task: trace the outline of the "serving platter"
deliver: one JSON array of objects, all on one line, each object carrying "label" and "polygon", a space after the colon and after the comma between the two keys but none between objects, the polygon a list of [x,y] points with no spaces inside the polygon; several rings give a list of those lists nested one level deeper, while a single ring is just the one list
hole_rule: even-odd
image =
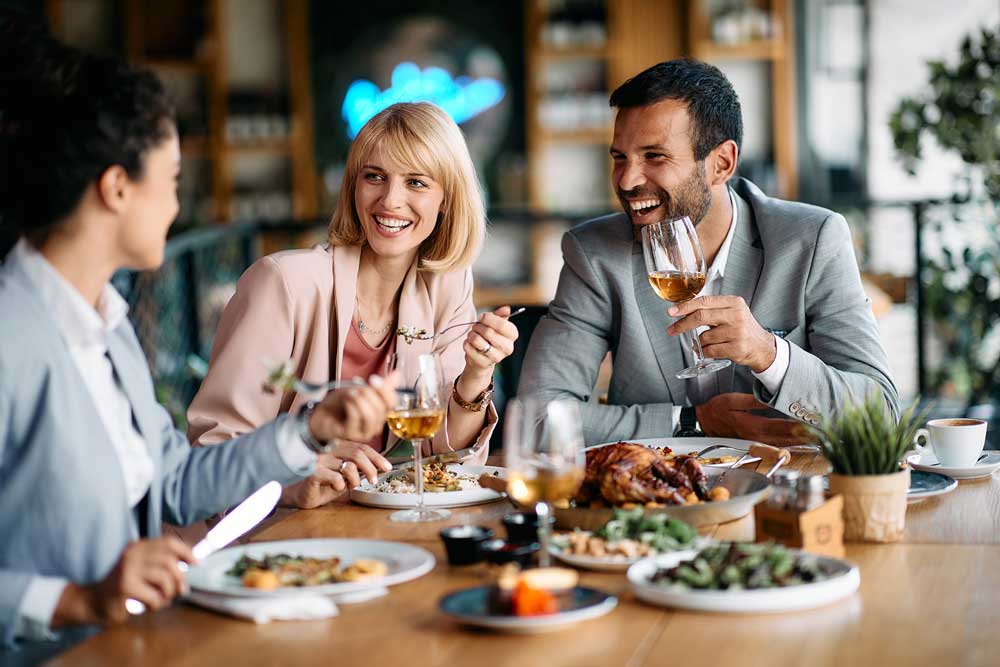
[{"label": "serving platter", "polygon": [[[187,574],[187,580],[192,590],[207,593],[239,597],[272,598],[302,595],[336,595],[398,584],[422,576],[434,568],[435,558],[428,550],[408,544],[388,541],[356,539],[301,539],[255,543],[227,548],[213,554],[191,567]],[[320,558],[340,558],[343,565],[348,565],[358,559],[375,559],[384,562],[389,570],[385,577],[363,581],[330,583],[315,586],[285,587],[269,590],[244,587],[239,577],[226,574],[243,555],[258,558],[282,553],[297,556]]]},{"label": "serving platter", "polygon": [[809,555],[834,573],[829,579],[780,588],[728,590],[696,590],[666,585],[655,584],[650,581],[657,569],[673,567],[686,560],[694,558],[690,554],[670,553],[643,560],[629,568],[627,575],[632,591],[639,599],[655,605],[698,611],[728,613],[780,613],[815,608],[836,602],[853,594],[860,586],[860,574],[857,567],[846,561],[821,556]]},{"label": "serving platter", "polygon": [[[434,492],[424,492],[424,503],[426,507],[437,508],[445,508],[469,506],[497,501],[505,497],[500,492],[479,486],[477,482],[476,487],[456,491]],[[416,503],[416,494],[411,492],[384,492],[376,490],[376,486],[366,480],[360,485],[350,490],[350,499],[355,503],[367,506],[393,509],[414,507]],[[501,467],[460,464],[448,465],[448,470],[478,478],[480,474],[485,473],[506,479],[506,469]],[[400,471],[395,471],[379,476],[379,484],[391,476],[402,476],[406,473]]]}]

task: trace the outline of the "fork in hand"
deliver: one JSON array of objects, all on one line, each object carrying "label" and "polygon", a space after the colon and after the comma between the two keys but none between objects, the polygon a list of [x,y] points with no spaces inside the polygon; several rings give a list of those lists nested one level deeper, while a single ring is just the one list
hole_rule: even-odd
[{"label": "fork in hand", "polygon": [[324,383],[315,383],[302,380],[294,375],[289,362],[278,365],[265,361],[265,365],[268,369],[268,377],[262,385],[263,392],[274,394],[276,390],[293,391],[305,395],[315,395],[342,388],[349,387],[362,386],[366,383],[358,377],[350,380],[332,381]]},{"label": "fork in hand", "polygon": [[[402,336],[409,345],[414,340],[431,340],[442,335],[452,329],[465,326],[472,326],[480,322],[476,321],[474,322],[455,324],[433,334],[428,333],[425,329],[414,330],[408,327],[400,327],[397,331],[397,335]],[[522,313],[527,309],[522,307],[513,311],[507,318],[509,320]]]}]

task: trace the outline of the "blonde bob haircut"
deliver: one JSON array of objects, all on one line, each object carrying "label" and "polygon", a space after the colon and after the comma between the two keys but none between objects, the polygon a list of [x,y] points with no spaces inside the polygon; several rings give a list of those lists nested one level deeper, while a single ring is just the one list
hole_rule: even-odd
[{"label": "blonde bob haircut", "polygon": [[447,272],[470,267],[478,255],[485,236],[485,207],[475,168],[462,133],[454,121],[441,108],[429,103],[394,103],[371,118],[362,128],[350,147],[338,201],[329,228],[328,238],[331,245],[364,245],[365,237],[355,206],[356,183],[362,167],[374,153],[381,152],[387,158],[417,172],[427,174],[442,187],[444,195],[436,228],[418,249],[418,267],[434,272]]}]

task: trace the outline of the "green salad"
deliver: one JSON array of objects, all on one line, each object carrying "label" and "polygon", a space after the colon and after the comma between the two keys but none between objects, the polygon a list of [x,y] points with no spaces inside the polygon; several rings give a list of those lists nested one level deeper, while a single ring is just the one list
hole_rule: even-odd
[{"label": "green salad", "polygon": [[651,576],[651,583],[691,589],[714,590],[764,589],[790,586],[821,581],[829,578],[836,573],[814,556],[792,552],[781,545],[742,543],[721,543],[703,548],[694,558],[670,568],[661,568]]}]

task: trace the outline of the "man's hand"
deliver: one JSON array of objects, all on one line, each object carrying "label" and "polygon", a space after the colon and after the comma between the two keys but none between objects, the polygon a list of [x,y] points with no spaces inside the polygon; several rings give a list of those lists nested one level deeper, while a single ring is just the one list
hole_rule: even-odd
[{"label": "man's hand", "polygon": [[776,343],[773,335],[767,331],[756,321],[743,298],[738,296],[722,295],[700,297],[675,305],[669,309],[668,314],[681,319],[673,323],[667,330],[668,334],[675,336],[702,326],[710,326],[709,330],[699,335],[705,357],[729,359],[736,363],[750,368],[757,373],[763,372],[772,364],[776,355]]},{"label": "man's hand", "polygon": [[394,405],[396,381],[395,374],[383,379],[373,375],[369,385],[336,390],[328,394],[312,413],[309,419],[309,429],[319,442],[326,442],[336,439],[352,440],[364,442],[379,434],[385,426],[388,411]]},{"label": "man's hand", "polygon": [[123,622],[128,616],[125,606],[126,599],[132,598],[141,602],[150,610],[157,610],[166,606],[187,588],[185,576],[179,567],[179,562],[193,564],[196,560],[190,548],[173,535],[159,538],[134,541],[126,546],[117,564],[103,580],[86,586],[71,583],[66,586],[53,615],[52,628],[68,625]]},{"label": "man's hand", "polygon": [[762,442],[766,444],[787,446],[812,442],[816,439],[801,422],[791,419],[772,418],[751,414],[751,410],[767,410],[768,406],[756,400],[752,394],[732,393],[716,395],[705,403],[695,407],[695,414],[704,433],[709,436],[738,438]]}]

